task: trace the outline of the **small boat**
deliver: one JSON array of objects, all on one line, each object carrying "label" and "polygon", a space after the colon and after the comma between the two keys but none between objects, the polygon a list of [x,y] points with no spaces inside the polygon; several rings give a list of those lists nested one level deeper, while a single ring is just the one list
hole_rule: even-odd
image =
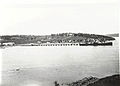
[{"label": "small boat", "polygon": [[18,68],[16,69],[14,70],[16,71],[20,71],[20,69]]}]

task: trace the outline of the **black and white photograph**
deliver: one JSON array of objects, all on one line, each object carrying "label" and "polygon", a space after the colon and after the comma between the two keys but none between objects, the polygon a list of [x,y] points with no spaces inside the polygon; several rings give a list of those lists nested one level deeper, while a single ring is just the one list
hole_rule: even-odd
[{"label": "black and white photograph", "polygon": [[118,0],[0,0],[0,86],[120,86],[120,78],[119,47],[119,7]]}]

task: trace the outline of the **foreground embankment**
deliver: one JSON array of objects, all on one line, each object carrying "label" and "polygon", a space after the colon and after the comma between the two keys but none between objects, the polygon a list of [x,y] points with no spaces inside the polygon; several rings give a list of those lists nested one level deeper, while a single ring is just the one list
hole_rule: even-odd
[{"label": "foreground embankment", "polygon": [[62,84],[62,85],[71,86],[120,86],[120,75],[118,74],[110,76],[109,76],[102,78],[98,79],[100,78],[92,77],[93,76],[89,77],[86,77],[81,80],[76,81],[71,83]]}]

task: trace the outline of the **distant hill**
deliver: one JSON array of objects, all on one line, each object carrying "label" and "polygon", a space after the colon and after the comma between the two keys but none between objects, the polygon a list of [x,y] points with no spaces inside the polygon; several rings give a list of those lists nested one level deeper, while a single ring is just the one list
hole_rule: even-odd
[{"label": "distant hill", "polygon": [[119,37],[119,33],[114,33],[116,34],[107,34],[107,36],[115,37]]},{"label": "distant hill", "polygon": [[76,43],[76,42],[87,44],[92,43],[90,44],[97,42],[102,42],[100,43],[112,40],[115,40],[115,38],[103,35],[92,34],[80,33],[59,33],[59,34],[43,35],[6,35],[0,36],[0,41],[1,43],[10,42],[14,42],[16,44],[20,44],[35,43],[39,43],[37,42],[44,43],[48,43],[46,42],[55,43]]}]

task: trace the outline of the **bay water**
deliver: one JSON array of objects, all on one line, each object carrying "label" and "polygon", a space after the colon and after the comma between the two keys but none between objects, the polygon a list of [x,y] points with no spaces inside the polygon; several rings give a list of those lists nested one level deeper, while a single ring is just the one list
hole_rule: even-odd
[{"label": "bay water", "polygon": [[6,49],[1,49],[2,53],[2,85],[0,86],[54,86],[54,81],[58,81],[60,83],[67,83],[74,81],[79,80],[85,77],[92,76],[100,78],[103,77],[119,73],[119,42],[118,44],[119,38],[116,37],[116,40],[113,42],[113,46],[20,46],[5,48]]}]

